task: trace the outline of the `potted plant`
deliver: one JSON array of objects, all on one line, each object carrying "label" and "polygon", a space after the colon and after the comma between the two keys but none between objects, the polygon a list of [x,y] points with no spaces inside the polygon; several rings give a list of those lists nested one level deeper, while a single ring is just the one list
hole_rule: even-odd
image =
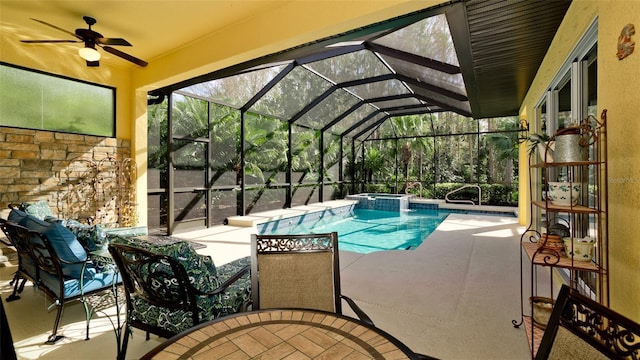
[{"label": "potted plant", "polygon": [[[549,135],[545,133],[539,134],[533,134],[529,135],[527,139],[528,143],[528,154],[531,155],[537,150],[539,155],[543,161],[545,157],[545,153],[547,149],[547,144],[550,139]],[[550,148],[553,148],[552,144]],[[547,154],[550,155],[552,154]]]}]

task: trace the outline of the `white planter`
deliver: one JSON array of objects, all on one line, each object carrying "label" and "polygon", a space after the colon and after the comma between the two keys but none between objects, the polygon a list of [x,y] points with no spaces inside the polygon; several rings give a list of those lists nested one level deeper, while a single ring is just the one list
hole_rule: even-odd
[{"label": "white planter", "polygon": [[593,256],[594,243],[593,239],[589,238],[579,239],[581,238],[574,238],[573,240],[569,237],[565,237],[563,240],[566,255],[570,258],[575,261],[583,261],[587,262],[592,260]]},{"label": "white planter", "polygon": [[547,194],[551,200],[552,204],[560,206],[569,206],[576,205],[579,199],[581,190],[581,183],[561,182],[549,182]]}]

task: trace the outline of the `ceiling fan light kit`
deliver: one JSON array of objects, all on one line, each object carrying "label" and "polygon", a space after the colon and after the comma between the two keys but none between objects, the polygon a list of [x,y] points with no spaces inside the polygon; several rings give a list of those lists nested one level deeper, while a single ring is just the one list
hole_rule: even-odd
[{"label": "ceiling fan light kit", "polygon": [[92,30],[91,27],[97,22],[94,18],[87,16],[83,16],[84,21],[88,24],[88,29],[80,28],[75,30],[75,34],[66,30],[38,19],[31,19],[35,21],[63,32],[76,38],[78,40],[20,40],[25,43],[84,43],[84,47],[80,48],[78,52],[80,56],[86,61],[88,67],[95,67],[99,66],[99,61],[102,55],[94,48],[97,46],[110,53],[123,59],[131,62],[142,67],[149,65],[146,61],[140,59],[116,49],[110,46],[132,46],[127,40],[120,38],[105,38],[99,33]]},{"label": "ceiling fan light kit", "polygon": [[87,46],[86,47],[80,48],[78,52],[79,52],[80,57],[81,57],[87,61],[93,62],[94,61],[99,61],[101,57],[100,53],[94,48]]}]

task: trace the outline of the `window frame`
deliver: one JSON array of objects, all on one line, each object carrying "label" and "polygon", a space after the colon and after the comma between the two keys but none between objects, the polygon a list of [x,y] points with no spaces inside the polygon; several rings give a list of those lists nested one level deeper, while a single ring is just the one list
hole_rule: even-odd
[{"label": "window frame", "polygon": [[77,132],[48,128],[45,126],[38,127],[22,126],[16,126],[12,124],[5,124],[0,116],[0,126],[3,127],[27,129],[60,133],[83,135],[114,138],[116,134],[116,88],[114,87],[69,77],[40,70],[25,67],[0,61],[0,68],[5,67],[42,75],[65,81],[97,87],[108,91],[111,104],[110,109],[111,113],[106,117],[110,118],[110,128],[109,133],[91,132],[87,131],[87,129],[82,129]]}]

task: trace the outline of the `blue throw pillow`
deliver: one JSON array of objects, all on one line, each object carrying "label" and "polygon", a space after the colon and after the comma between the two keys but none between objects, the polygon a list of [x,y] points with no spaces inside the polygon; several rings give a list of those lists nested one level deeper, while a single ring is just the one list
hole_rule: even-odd
[{"label": "blue throw pillow", "polygon": [[[51,223],[43,233],[49,241],[51,245],[60,259],[71,262],[86,261],[87,259],[87,253],[83,247],[72,232],[60,224],[58,223]],[[62,270],[64,275],[73,278],[79,278],[82,273],[83,264],[68,264],[62,263]],[[91,272],[85,271],[85,278],[92,278]]]}]

